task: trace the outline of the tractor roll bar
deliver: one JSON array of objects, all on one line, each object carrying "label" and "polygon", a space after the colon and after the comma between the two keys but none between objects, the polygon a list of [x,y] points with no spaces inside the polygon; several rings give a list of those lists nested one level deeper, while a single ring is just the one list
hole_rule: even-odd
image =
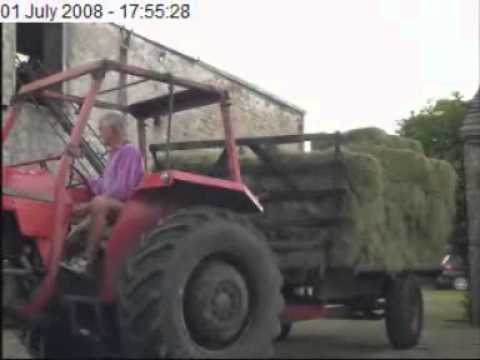
[{"label": "tractor roll bar", "polygon": [[[181,91],[174,93],[174,97],[175,107],[173,112],[179,112],[193,108],[209,105],[219,102],[221,100],[221,96],[217,93],[206,92],[196,89],[188,89],[190,90]],[[127,107],[127,111],[138,119],[146,119],[155,116],[161,116],[169,113],[169,107],[170,95],[164,95],[158,97],[132,104]]]},{"label": "tractor roll bar", "polygon": [[[74,103],[81,105],[85,99],[82,97],[65,94],[58,92],[50,90],[43,90],[40,95],[43,97],[48,98],[55,100],[61,100]],[[127,110],[127,108],[117,104],[96,100],[94,103],[94,107],[121,111],[123,112]]]},{"label": "tractor roll bar", "polygon": [[[122,64],[111,60],[100,60],[39,79],[21,87],[14,100],[22,100],[31,95],[81,104],[85,101],[84,97],[60,93],[48,89],[63,82],[73,80],[88,74],[99,73],[113,71],[143,78],[139,80],[124,85],[104,90],[98,93],[105,93],[115,91],[151,80],[188,89],[174,93],[175,108],[176,112],[187,110],[196,107],[209,105],[219,102],[227,97],[226,92],[211,85],[205,84],[175,76],[170,73],[160,73],[155,71],[143,69],[136,66]],[[138,102],[126,107],[111,103],[97,100],[93,103],[95,107],[118,110],[132,115],[141,119],[167,114],[169,110],[168,103],[169,95],[154,98],[146,101]]]}]

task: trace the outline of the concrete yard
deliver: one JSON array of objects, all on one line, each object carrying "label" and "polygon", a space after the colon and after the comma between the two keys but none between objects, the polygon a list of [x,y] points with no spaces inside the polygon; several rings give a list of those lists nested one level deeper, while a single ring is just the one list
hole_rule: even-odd
[{"label": "concrete yard", "polygon": [[419,345],[413,349],[400,351],[391,349],[387,338],[384,321],[319,320],[303,322],[295,324],[289,337],[277,347],[277,357],[284,358],[424,358],[480,358],[480,330],[472,328],[466,321],[462,321],[463,311],[461,304],[463,293],[454,291],[423,290],[426,315],[423,335]]},{"label": "concrete yard", "polygon": [[[480,331],[471,327],[463,319],[463,310],[461,304],[463,293],[454,291],[424,290],[424,296],[426,315],[424,332],[419,345],[415,348],[410,350],[398,351],[391,349],[387,339],[383,321],[320,320],[310,321],[295,324],[289,337],[284,342],[277,344],[276,357],[283,358],[449,358],[465,358],[480,359]],[[28,358],[28,355],[15,338],[11,330],[3,331],[2,340],[3,357],[13,358]]]}]

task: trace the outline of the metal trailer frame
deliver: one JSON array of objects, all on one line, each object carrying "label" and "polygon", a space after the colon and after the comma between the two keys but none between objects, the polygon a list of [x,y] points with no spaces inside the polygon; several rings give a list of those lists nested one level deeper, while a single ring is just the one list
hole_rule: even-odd
[{"label": "metal trailer frame", "polygon": [[[381,267],[359,266],[349,274],[333,271],[325,275],[325,280],[310,279],[310,283],[305,283],[295,289],[295,286],[284,286],[284,294],[286,302],[286,309],[282,317],[285,323],[324,318],[363,320],[382,320],[384,315],[367,311],[373,309],[383,311],[385,301],[376,301],[384,295],[388,284],[393,279],[410,274],[422,279],[436,278],[441,272],[441,267],[418,267],[392,273]],[[324,133],[236,138],[237,146],[246,146],[283,182],[285,190],[266,197],[259,195],[260,200],[310,200],[314,198],[320,200],[330,197],[341,197],[346,192],[341,187],[315,191],[305,191],[300,188],[286,171],[276,164],[275,157],[271,152],[271,146],[302,143],[306,141],[315,141],[317,149],[334,148],[333,162],[343,173],[350,190],[355,191],[351,178],[343,161],[342,146],[343,137],[339,131],[335,133]],[[166,150],[168,145],[170,150],[189,150],[222,148],[222,140],[178,141],[170,144],[151,144],[149,148],[158,168],[160,164],[156,155],[157,152]],[[301,250],[305,255],[303,261],[315,252],[316,241],[277,241],[269,239],[269,244],[278,255],[280,267],[287,266],[281,254],[289,250]],[[308,219],[281,219],[274,223],[269,223],[267,227],[280,228],[291,225],[306,226],[330,226],[338,224],[348,219],[341,216],[330,216],[326,218]],[[367,294],[371,298],[369,303],[354,303]],[[215,172],[225,155],[223,152],[211,170]],[[302,290],[302,295],[294,294],[295,290]],[[302,263],[298,262],[296,266],[301,267]],[[344,284],[339,288],[338,283]]]}]

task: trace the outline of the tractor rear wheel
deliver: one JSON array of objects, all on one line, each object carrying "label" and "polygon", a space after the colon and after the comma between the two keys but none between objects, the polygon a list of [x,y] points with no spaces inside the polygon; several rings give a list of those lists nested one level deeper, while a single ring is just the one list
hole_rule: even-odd
[{"label": "tractor rear wheel", "polygon": [[228,211],[209,208],[193,208],[180,211],[167,219],[144,239],[132,257],[127,260],[119,282],[119,321],[126,355],[134,357],[178,357],[182,358],[205,357],[209,358],[242,357],[265,357],[273,355],[273,341],[280,331],[280,315],[284,305],[281,293],[282,279],[274,258],[262,234],[258,232],[244,219]]}]

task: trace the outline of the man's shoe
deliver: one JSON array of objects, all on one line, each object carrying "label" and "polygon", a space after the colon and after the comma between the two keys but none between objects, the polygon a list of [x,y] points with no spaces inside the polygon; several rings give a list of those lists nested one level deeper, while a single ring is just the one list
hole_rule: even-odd
[{"label": "man's shoe", "polygon": [[74,257],[70,259],[61,263],[61,266],[66,269],[78,275],[87,275],[88,263],[86,259],[82,257]]}]

